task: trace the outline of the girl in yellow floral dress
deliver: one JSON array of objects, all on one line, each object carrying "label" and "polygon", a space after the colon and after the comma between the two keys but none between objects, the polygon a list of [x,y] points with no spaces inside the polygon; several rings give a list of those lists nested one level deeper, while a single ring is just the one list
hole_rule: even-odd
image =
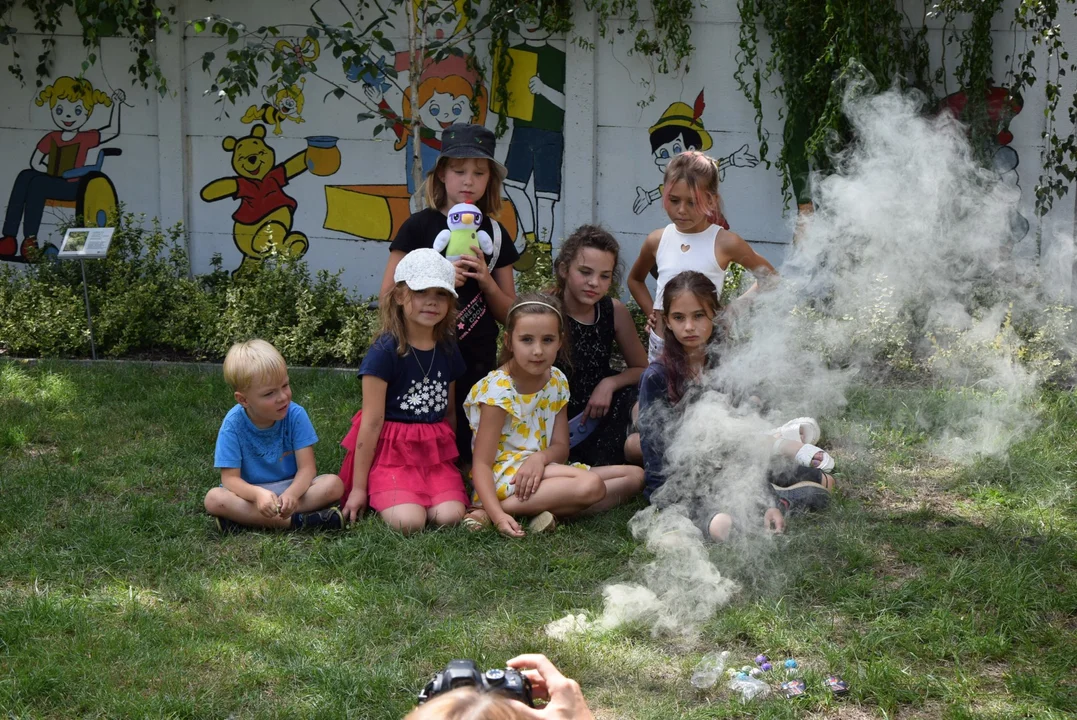
[{"label": "girl in yellow floral dress", "polygon": [[472,475],[476,504],[483,506],[464,521],[473,527],[492,522],[500,532],[513,538],[525,534],[513,516],[531,516],[530,531],[541,532],[555,527],[556,517],[596,512],[613,506],[642,491],[643,469],[627,465],[590,468],[581,464],[566,465],[569,449],[567,410],[569,387],[565,375],[553,365],[565,340],[564,320],[559,301],[543,294],[529,294],[517,299],[508,312],[500,367],[473,386],[463,406],[474,435]]}]

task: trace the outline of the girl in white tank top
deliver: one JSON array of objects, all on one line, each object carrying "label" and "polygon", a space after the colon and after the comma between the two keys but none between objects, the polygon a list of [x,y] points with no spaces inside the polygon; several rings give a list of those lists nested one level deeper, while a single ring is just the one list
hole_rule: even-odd
[{"label": "girl in white tank top", "polygon": [[725,269],[719,266],[715,254],[715,240],[722,227],[715,224],[710,225],[701,232],[687,234],[678,230],[675,224],[671,223],[663,230],[655,257],[658,274],[656,294],[653,305],[656,310],[662,310],[662,294],[667,281],[684,270],[694,270],[707,276],[714,283],[720,297],[724,287]]},{"label": "girl in white tank top", "polygon": [[[629,274],[628,285],[632,296],[650,320],[649,360],[653,362],[660,356],[662,348],[661,321],[662,296],[666,283],[682,271],[692,270],[702,273],[713,282],[720,296],[724,285],[725,269],[730,262],[736,262],[765,281],[777,275],[772,265],[755,251],[737,234],[722,228],[718,223],[721,212],[721,201],[718,192],[718,168],[714,160],[697,151],[688,151],[675,156],[667,166],[662,192],[663,204],[671,223],[664,228],[653,231],[646,239],[639,255]],[[656,268],[658,273],[656,297],[652,298],[646,283],[647,276]],[[737,303],[748,302],[758,290],[758,282],[738,298]]]}]

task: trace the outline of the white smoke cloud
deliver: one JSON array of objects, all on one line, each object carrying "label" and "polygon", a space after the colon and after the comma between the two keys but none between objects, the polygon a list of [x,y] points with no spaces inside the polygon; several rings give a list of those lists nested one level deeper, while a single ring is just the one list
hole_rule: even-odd
[{"label": "white smoke cloud", "polygon": [[[856,141],[835,158],[836,173],[814,179],[816,210],[783,266],[781,285],[758,296],[750,312],[736,321],[735,341],[722,347],[720,362],[705,378],[705,389],[682,418],[659,417],[642,430],[669,432],[668,481],[652,500],[665,509],[648,508],[631,520],[632,531],[655,555],[638,574],[638,582],[607,586],[603,615],[592,625],[575,625],[575,631],[641,620],[659,632],[690,634],[732,596],[737,586],[716,569],[693,521],[720,508],[733,514],[739,536],[766,551],[760,513],[769,450],[760,433],[798,414],[825,418],[841,412],[852,384],[879,381],[898,374],[947,391],[929,426],[931,451],[954,461],[966,461],[982,455],[1001,455],[1037,421],[1029,409],[1041,377],[1017,358],[1029,348],[1011,327],[1015,313],[1041,312],[1038,292],[1018,279],[1037,276],[1034,268],[1022,267],[1012,253],[1010,218],[1019,201],[1019,191],[976,162],[962,126],[950,117],[925,116],[919,95],[888,92],[874,95],[854,86],[845,98]],[[756,395],[770,407],[767,420],[759,417],[738,400]],[[1073,238],[1063,238],[1060,257],[1072,258]]]}]

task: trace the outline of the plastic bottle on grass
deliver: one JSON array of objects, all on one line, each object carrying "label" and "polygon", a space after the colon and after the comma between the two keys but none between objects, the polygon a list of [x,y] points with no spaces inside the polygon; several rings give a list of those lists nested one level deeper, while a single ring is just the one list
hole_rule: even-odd
[{"label": "plastic bottle on grass", "polygon": [[729,682],[728,686],[730,690],[739,695],[742,702],[748,702],[757,697],[764,697],[770,692],[770,688],[768,684],[750,676],[735,678]]},{"label": "plastic bottle on grass", "polygon": [[710,653],[704,656],[695,668],[690,680],[691,684],[698,689],[706,689],[711,687],[717,682],[718,678],[723,672],[729,656],[729,651],[723,651],[719,653]]}]

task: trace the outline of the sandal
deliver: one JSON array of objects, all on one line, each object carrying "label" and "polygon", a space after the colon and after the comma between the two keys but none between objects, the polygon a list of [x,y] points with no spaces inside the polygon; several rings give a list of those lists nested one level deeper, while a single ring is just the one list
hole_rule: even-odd
[{"label": "sandal", "polygon": [[802,417],[791,420],[780,427],[767,432],[773,437],[801,442],[809,445],[817,443],[821,436],[821,428],[815,419],[810,417]]},{"label": "sandal", "polygon": [[548,511],[545,511],[532,518],[528,525],[528,529],[530,533],[537,534],[553,532],[557,526],[557,521],[554,515]]},{"label": "sandal", "polygon": [[[825,472],[832,471],[835,465],[834,459],[827,452],[816,446],[811,444],[804,444],[797,452],[795,456],[796,462],[804,467],[815,468]],[[816,461],[816,456],[822,454],[821,460]]]},{"label": "sandal", "polygon": [[461,522],[462,526],[471,532],[477,532],[485,530],[493,526],[487,513],[480,508],[475,508],[466,515]]}]

